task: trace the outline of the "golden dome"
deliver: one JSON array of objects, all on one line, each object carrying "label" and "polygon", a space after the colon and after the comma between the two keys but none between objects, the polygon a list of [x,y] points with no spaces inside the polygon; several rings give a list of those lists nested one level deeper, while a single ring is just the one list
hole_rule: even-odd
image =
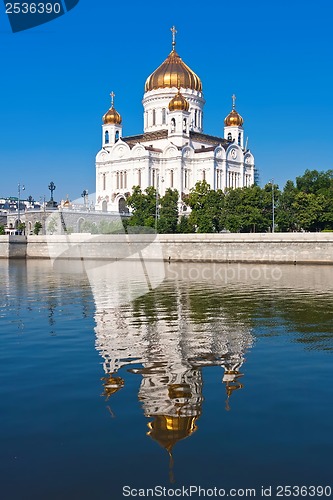
[{"label": "golden dome", "polygon": [[113,105],[112,106],[108,111],[103,117],[103,123],[106,124],[121,124],[122,120],[122,118],[120,114],[116,111]]},{"label": "golden dome", "polygon": [[185,64],[177,53],[174,48],[166,59],[147,79],[145,85],[145,92],[161,88],[171,88],[176,87],[187,88],[199,91],[202,91],[202,84],[200,78]]},{"label": "golden dome", "polygon": [[244,121],[241,115],[237,112],[235,108],[235,103],[236,97],[234,94],[232,97],[233,102],[232,109],[232,110],[229,114],[224,120],[225,126],[233,126],[242,127]]},{"label": "golden dome", "polygon": [[188,111],[189,109],[189,104],[187,100],[182,96],[179,89],[178,88],[178,93],[173,97],[169,103],[169,110],[172,111],[182,110],[183,111]]},{"label": "golden dome", "polygon": [[120,125],[122,121],[122,117],[121,116],[116,110],[114,107],[114,99],[115,95],[112,91],[111,94],[111,107],[103,117],[103,123],[106,124],[118,124]]}]

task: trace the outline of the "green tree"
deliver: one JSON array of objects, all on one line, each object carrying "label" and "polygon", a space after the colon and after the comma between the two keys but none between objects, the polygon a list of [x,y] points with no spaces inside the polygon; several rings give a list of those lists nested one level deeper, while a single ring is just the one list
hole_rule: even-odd
[{"label": "green tree", "polygon": [[293,207],[295,211],[295,218],[296,226],[298,230],[312,231],[318,231],[323,229],[323,225],[322,221],[324,202],[325,204],[325,199],[324,195],[316,195],[313,193],[307,193],[302,191],[296,194],[294,204],[293,202]]},{"label": "green tree", "polygon": [[5,230],[3,225],[0,225],[0,235],[4,235],[5,234]]},{"label": "green tree", "polygon": [[24,232],[26,228],[26,227],[25,223],[20,222],[17,227],[19,234],[25,233]]},{"label": "green tree", "polygon": [[333,187],[333,170],[322,171],[312,170],[307,169],[303,175],[296,178],[296,186],[298,190],[310,194],[310,193],[314,194],[321,193],[326,190]]},{"label": "green tree", "polygon": [[127,226],[145,226],[154,227],[155,225],[156,203],[159,203],[159,199],[156,199],[157,197],[156,189],[151,186],[147,187],[143,193],[138,185],[133,188],[132,195],[129,196],[126,201],[127,206],[132,209],[132,215],[128,221]]},{"label": "green tree", "polygon": [[271,183],[262,188],[256,185],[249,187],[231,189],[226,192],[224,207],[224,220],[225,228],[232,232],[267,232],[272,225],[272,190]]},{"label": "green tree", "polygon": [[177,226],[177,233],[185,234],[186,233],[194,233],[195,231],[195,227],[191,222],[189,216],[185,215],[182,215]]},{"label": "green tree", "polygon": [[189,223],[195,227],[197,232],[202,233],[208,233],[219,232],[223,227],[223,213],[222,213],[224,202],[224,193],[220,190],[215,191],[211,189],[209,184],[205,181],[201,181],[196,183],[195,187],[191,189],[188,199],[188,203],[192,211],[189,217]]},{"label": "green tree", "polygon": [[297,188],[295,186],[293,181],[288,180],[285,186],[283,191],[280,195],[278,200],[276,204],[276,223],[280,231],[286,232],[291,231],[295,231],[297,228],[294,203],[297,192]]},{"label": "green tree", "polygon": [[159,233],[174,233],[177,231],[178,217],[178,204],[179,194],[177,190],[173,190],[169,188],[165,191],[165,195],[160,199],[160,205],[161,205],[157,227]]},{"label": "green tree", "polygon": [[37,222],[36,221],[34,225],[34,229],[33,231],[35,235],[38,235],[39,234],[41,229],[42,229],[42,223],[38,221]]}]

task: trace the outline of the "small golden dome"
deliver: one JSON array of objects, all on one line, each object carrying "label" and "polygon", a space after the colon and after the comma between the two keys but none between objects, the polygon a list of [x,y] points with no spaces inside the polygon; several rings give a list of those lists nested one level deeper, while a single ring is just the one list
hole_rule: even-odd
[{"label": "small golden dome", "polygon": [[122,117],[121,116],[116,110],[114,107],[114,99],[115,95],[112,91],[110,95],[111,97],[111,107],[108,111],[103,117],[103,123],[106,124],[118,124],[120,125],[122,121]]},{"label": "small golden dome", "polygon": [[113,105],[112,106],[108,111],[103,117],[103,123],[106,124],[121,124],[122,120],[122,118],[120,114],[116,111]]},{"label": "small golden dome", "polygon": [[235,108],[235,103],[236,97],[234,94],[232,97],[233,102],[232,109],[232,110],[229,114],[224,120],[225,126],[233,126],[242,127],[244,121],[241,115],[237,112]]},{"label": "small golden dome", "polygon": [[178,88],[178,93],[173,97],[169,103],[169,110],[172,111],[182,110],[183,111],[188,111],[189,109],[189,104],[185,97],[181,95],[180,91]]},{"label": "small golden dome", "polygon": [[174,48],[166,59],[147,79],[145,85],[145,92],[160,88],[169,88],[178,87],[187,88],[199,91],[202,91],[202,84],[200,78],[185,64],[177,53]]}]

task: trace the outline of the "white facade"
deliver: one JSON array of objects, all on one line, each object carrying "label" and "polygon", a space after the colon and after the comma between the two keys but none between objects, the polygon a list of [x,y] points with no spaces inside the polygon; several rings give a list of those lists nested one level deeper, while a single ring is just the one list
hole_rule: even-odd
[{"label": "white facade", "polygon": [[[123,211],[125,206],[125,197],[132,192],[133,186],[140,186],[142,190],[150,186],[157,188],[162,197],[167,188],[178,189],[181,207],[181,197],[188,194],[198,181],[206,180],[213,190],[249,186],[254,183],[254,157],[250,151],[244,149],[243,121],[236,111],[234,105],[232,111],[225,120],[224,137],[204,135],[203,118],[204,99],[200,79],[181,60],[175,50],[175,40],[172,51],[162,65],[147,79],[145,92],[143,98],[143,125],[144,133],[136,136],[123,136],[120,114],[115,111],[112,99],[112,107],[104,117],[102,140],[102,148],[96,156],[96,209],[106,211]],[[170,101],[180,93],[180,99],[186,100],[186,105],[181,109],[169,109]],[[226,124],[229,116],[236,118],[230,127]],[[173,64],[176,58],[177,65]]]}]

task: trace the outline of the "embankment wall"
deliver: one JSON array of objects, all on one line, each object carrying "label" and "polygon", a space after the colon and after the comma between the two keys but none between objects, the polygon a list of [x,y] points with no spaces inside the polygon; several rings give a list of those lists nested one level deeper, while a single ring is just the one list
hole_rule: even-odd
[{"label": "embankment wall", "polygon": [[161,260],[177,262],[231,262],[271,263],[333,264],[333,233],[268,233],[232,234],[202,234],[134,235],[98,235],[74,234],[67,236],[0,236],[0,258],[11,259],[47,259],[52,258],[75,259],[124,259],[122,258]]}]

